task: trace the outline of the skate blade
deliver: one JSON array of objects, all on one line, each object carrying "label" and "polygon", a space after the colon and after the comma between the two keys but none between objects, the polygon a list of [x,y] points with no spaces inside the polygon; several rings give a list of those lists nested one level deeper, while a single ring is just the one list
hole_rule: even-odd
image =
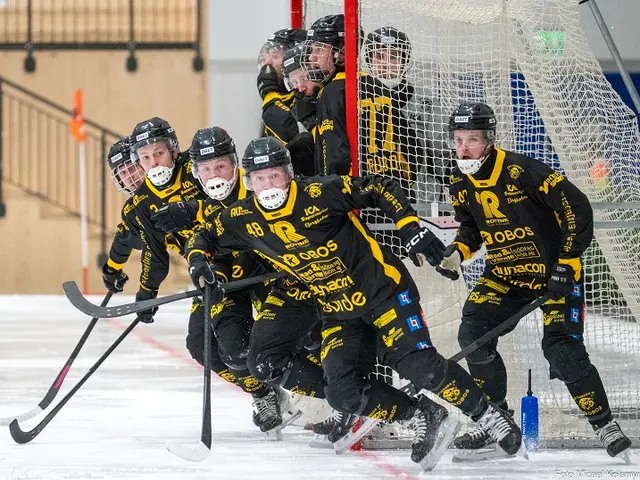
[{"label": "skate blade", "polygon": [[529,460],[528,452],[527,451],[524,443],[523,441],[517,453],[516,451],[516,456],[518,456],[526,460]]},{"label": "skate blade", "polygon": [[372,430],[380,421],[379,419],[366,418],[355,432],[352,430],[342,438],[333,443],[333,447],[336,454],[343,454],[359,441],[364,436]]},{"label": "skate blade", "polygon": [[455,438],[461,426],[460,422],[450,416],[448,416],[441,424],[438,430],[437,437],[435,441],[434,446],[427,454],[423,460],[419,462],[424,472],[425,471],[431,471],[441,459],[449,445]]},{"label": "skate blade", "polygon": [[631,465],[632,463],[629,454],[629,449],[624,450],[624,451],[617,455],[617,459],[618,458],[622,459],[625,463],[627,465]]},{"label": "skate blade", "polygon": [[327,435],[314,434],[314,436],[308,446],[312,448],[327,449],[334,449],[333,444],[328,440]]},{"label": "skate blade", "polygon": [[472,462],[476,462],[495,459],[502,459],[515,458],[516,455],[509,455],[497,446],[494,448],[485,448],[472,450],[458,449],[455,450],[452,460],[453,463]]},{"label": "skate blade", "polygon": [[292,424],[302,416],[302,411],[298,411],[292,415],[287,418],[278,426],[266,432],[267,436],[276,440],[281,441],[283,437],[282,432],[283,429]]}]

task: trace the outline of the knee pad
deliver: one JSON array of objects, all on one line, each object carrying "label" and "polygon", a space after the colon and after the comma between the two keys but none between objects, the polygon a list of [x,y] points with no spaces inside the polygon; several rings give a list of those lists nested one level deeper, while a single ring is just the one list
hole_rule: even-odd
[{"label": "knee pad", "polygon": [[[478,326],[472,322],[462,322],[458,332],[458,339],[459,345],[462,350],[484,335],[487,330]],[[487,363],[491,361],[495,355],[498,340],[495,339],[480,347],[466,357],[467,362],[472,363]]]},{"label": "knee pad", "polygon": [[543,338],[542,343],[542,347],[544,355],[550,366],[550,372],[551,378],[557,378],[566,383],[573,383],[579,380],[587,374],[591,367],[591,363],[582,339],[577,339],[567,335],[566,336],[548,337]]},{"label": "knee pad", "polygon": [[250,350],[246,362],[246,366],[251,374],[256,378],[262,382],[269,383],[274,383],[280,385],[285,382],[288,372],[288,368],[292,361],[293,357],[291,354],[274,356],[276,355],[271,355],[267,352],[261,353],[262,352],[255,353]]},{"label": "knee pad", "polygon": [[331,407],[340,411],[352,414],[359,414],[366,404],[368,399],[367,392],[370,387],[367,384],[365,379],[358,381],[352,376],[347,377],[343,377],[328,383],[324,390],[326,399]]},{"label": "knee pad", "polygon": [[435,390],[442,382],[445,377],[447,365],[447,361],[439,354],[435,348],[412,352],[397,363],[395,368],[402,377],[410,380],[414,385],[420,389]]}]

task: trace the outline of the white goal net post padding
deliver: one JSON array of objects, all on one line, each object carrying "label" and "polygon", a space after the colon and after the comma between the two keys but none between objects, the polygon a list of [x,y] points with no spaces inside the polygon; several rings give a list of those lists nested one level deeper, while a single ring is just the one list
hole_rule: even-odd
[{"label": "white goal net post padding", "polygon": [[[596,226],[608,221],[608,228],[596,228],[594,242],[583,258],[586,274],[587,315],[584,340],[606,386],[612,409],[631,440],[640,441],[639,407],[640,389],[640,293],[640,233],[637,228],[640,212],[630,204],[640,202],[640,138],[636,117],[611,87],[589,47],[580,21],[577,0],[360,0],[358,22],[366,34],[381,26],[393,26],[406,33],[412,45],[411,65],[406,76],[417,92],[402,113],[412,118],[416,137],[422,144],[436,143],[446,132],[448,116],[461,101],[484,101],[494,108],[498,120],[497,145],[530,156],[562,172],[586,194],[594,204],[607,202],[594,210]],[[540,401],[540,438],[543,446],[598,446],[596,438],[561,382],[548,380],[548,366],[541,352],[542,320],[539,312],[522,321],[516,330],[500,341],[500,350],[509,371],[509,403],[519,416],[519,398],[525,393],[528,368],[533,369],[533,388]],[[425,161],[445,166],[450,161],[444,150],[435,149],[435,159],[421,158],[413,166],[418,174],[412,193],[418,206],[444,201],[447,192],[441,177],[425,174]],[[430,323],[434,342],[446,357],[457,352],[458,316],[444,316]],[[437,305],[448,292],[430,268],[413,269],[426,306]],[[303,10],[305,28],[323,15],[345,12],[342,0],[305,0]],[[368,221],[385,244],[396,245],[391,225],[387,231],[382,218]],[[467,268],[466,280],[470,287],[482,270],[482,259]],[[352,114],[362,115],[362,108],[352,102],[348,106]],[[360,54],[358,70],[368,70]],[[368,132],[359,132],[359,142],[363,142]],[[397,138],[396,143],[410,142],[410,138]],[[421,216],[429,216],[429,211],[419,211]]]}]

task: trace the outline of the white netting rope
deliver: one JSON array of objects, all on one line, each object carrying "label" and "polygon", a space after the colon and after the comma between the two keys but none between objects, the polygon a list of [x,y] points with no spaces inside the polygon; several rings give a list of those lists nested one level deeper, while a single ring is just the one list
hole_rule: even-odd
[{"label": "white netting rope", "polygon": [[[640,138],[637,121],[604,76],[589,46],[579,21],[578,0],[429,0],[360,0],[360,23],[366,34],[381,26],[393,26],[406,33],[412,44],[411,67],[405,78],[415,87],[415,94],[401,111],[410,121],[421,146],[428,146],[435,158],[425,160],[443,168],[450,160],[437,143],[445,132],[448,116],[461,101],[484,101],[494,108],[499,122],[497,143],[503,148],[529,155],[563,172],[595,203],[609,202],[609,208],[595,208],[595,221],[627,222],[614,229],[596,228],[595,240],[583,258],[586,274],[587,315],[585,341],[592,360],[599,369],[620,424],[631,438],[640,439],[639,409],[640,381],[638,354],[640,347],[640,295],[640,232],[628,223],[640,221],[640,211],[624,207],[625,202],[640,202]],[[548,380],[548,366],[541,352],[542,320],[540,314],[532,314],[499,344],[509,372],[509,404],[518,414],[519,400],[526,390],[527,369],[533,369],[534,389],[540,400],[540,434],[543,445],[596,446],[598,441],[561,382]],[[416,177],[410,193],[419,206],[442,201],[444,171],[426,172],[424,158],[408,158]],[[459,313],[429,324],[434,342],[446,357],[458,351],[457,338]],[[432,284],[438,281],[428,268],[414,271],[426,306],[450,294]],[[343,2],[335,0],[306,0],[305,26],[324,15],[343,12]],[[466,278],[470,286],[480,276],[483,259],[468,268]],[[397,247],[397,239],[389,228],[376,233],[385,244]],[[398,140],[399,148],[406,148],[414,139],[407,136]],[[367,220],[378,227],[388,221],[374,217]],[[360,130],[360,143],[368,141],[368,131]],[[366,170],[367,164],[361,155],[361,169]]]}]

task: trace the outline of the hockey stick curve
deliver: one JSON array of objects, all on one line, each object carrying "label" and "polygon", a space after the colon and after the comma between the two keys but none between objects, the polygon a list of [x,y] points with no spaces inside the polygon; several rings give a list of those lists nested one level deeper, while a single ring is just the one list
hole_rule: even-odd
[{"label": "hockey stick curve", "polygon": [[[136,302],[110,307],[104,307],[96,305],[85,298],[74,281],[63,282],[63,290],[65,294],[74,307],[86,314],[93,317],[106,318],[113,318],[141,312],[163,305],[177,301],[203,295],[200,291],[196,289],[185,292],[165,296],[154,299]],[[288,274],[281,272],[274,272],[267,274],[234,281],[224,284],[224,290],[227,292],[232,292],[244,289],[258,283],[286,276]]]},{"label": "hockey stick curve", "polygon": [[[100,318],[94,317],[88,325],[85,331],[76,345],[65,364],[56,377],[54,381],[45,395],[38,405],[29,411],[20,415],[12,417],[0,418],[0,426],[8,426],[13,420],[24,421],[33,418],[41,413],[50,405],[57,395],[66,376],[93,329]],[[105,307],[111,299],[113,292],[109,291],[105,296],[100,307]]]},{"label": "hockey stick curve", "polygon": [[29,442],[42,432],[42,431],[59,412],[64,406],[109,356],[135,327],[140,321],[136,318],[96,362],[85,375],[41,421],[30,431],[23,431],[20,427],[18,420],[13,420],[9,427],[11,436],[16,443],[20,444],[24,444]]},{"label": "hockey stick curve", "polygon": [[212,294],[210,285],[206,285],[204,297],[204,363],[203,402],[201,437],[199,444],[194,447],[172,442],[168,443],[167,447],[168,451],[186,460],[194,462],[200,462],[204,460],[209,456],[212,442],[211,393],[211,365],[212,347],[211,343],[212,327],[211,311],[212,307],[211,296]]}]

